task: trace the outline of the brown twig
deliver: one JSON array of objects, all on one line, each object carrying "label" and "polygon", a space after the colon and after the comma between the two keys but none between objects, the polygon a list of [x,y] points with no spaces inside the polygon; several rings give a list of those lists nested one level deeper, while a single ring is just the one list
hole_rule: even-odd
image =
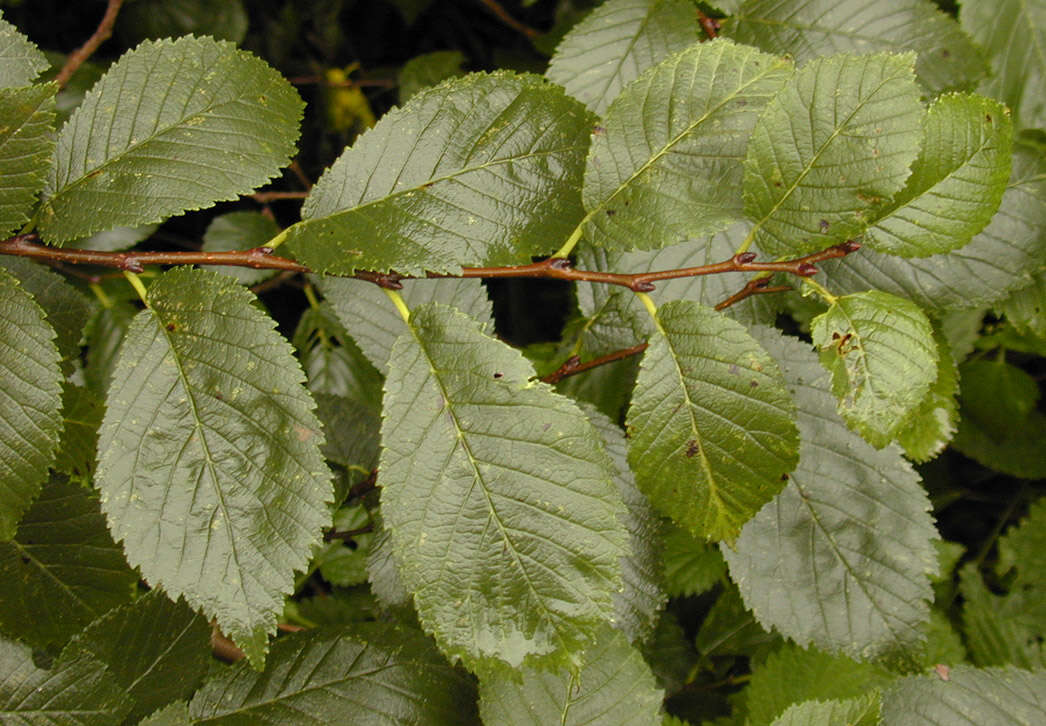
[{"label": "brown twig", "polygon": [[276,275],[254,285],[250,289],[255,295],[259,295],[281,286],[295,277],[297,273],[293,271],[285,271]]},{"label": "brown twig", "polygon": [[596,367],[639,354],[647,349],[648,343],[643,343],[632,347],[616,351],[606,355],[582,363],[579,357],[575,355],[570,357],[555,371],[540,378],[541,382],[555,384],[567,377],[581,373]]},{"label": "brown twig", "polygon": [[770,276],[750,279],[741,290],[715,305],[715,310],[720,311],[748,297],[758,294],[784,292],[794,289],[788,285],[769,286]]},{"label": "brown twig", "polygon": [[348,501],[362,497],[376,488],[378,472],[376,469],[371,472],[369,476],[351,487],[346,496],[346,501]]},{"label": "brown twig", "polygon": [[525,35],[528,39],[533,40],[541,35],[539,31],[524,24],[513,17],[495,0],[480,0],[496,17],[509,27]]},{"label": "brown twig", "polygon": [[114,25],[123,0],[109,0],[106,10],[98,26],[92,35],[81,47],[70,53],[55,79],[59,88],[64,88],[74,73],[105,41],[111,37]]},{"label": "brown twig", "polygon": [[324,533],[324,542],[330,542],[336,540],[350,540],[359,535],[364,534],[372,533],[374,529],[374,524],[368,524],[354,529],[342,531],[333,529],[329,530]]},{"label": "brown twig", "polygon": [[710,17],[698,9],[697,14],[699,23],[709,39],[715,39],[718,35],[719,31],[721,27],[718,21],[714,18]]},{"label": "brown twig", "polygon": [[265,191],[252,193],[250,197],[255,201],[262,204],[266,204],[272,201],[283,200],[300,200],[304,199],[308,196],[309,192],[305,191]]}]

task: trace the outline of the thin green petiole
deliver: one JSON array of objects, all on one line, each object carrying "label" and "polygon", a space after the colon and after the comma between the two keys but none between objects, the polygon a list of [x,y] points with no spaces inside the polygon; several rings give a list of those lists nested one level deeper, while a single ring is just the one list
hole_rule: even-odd
[{"label": "thin green petiole", "polygon": [[122,272],[124,276],[135,290],[142,302],[148,306],[148,297],[146,288],[138,275],[132,272],[126,270]]},{"label": "thin green petiole", "polygon": [[405,323],[409,325],[410,319],[410,311],[402,297],[397,291],[386,288],[381,288],[383,290],[393,303],[400,314]]},{"label": "thin green petiole", "polygon": [[838,297],[829,292],[824,286],[809,278],[804,278],[802,282],[804,285],[808,286],[816,292],[823,299],[830,305],[835,304],[838,299]]}]

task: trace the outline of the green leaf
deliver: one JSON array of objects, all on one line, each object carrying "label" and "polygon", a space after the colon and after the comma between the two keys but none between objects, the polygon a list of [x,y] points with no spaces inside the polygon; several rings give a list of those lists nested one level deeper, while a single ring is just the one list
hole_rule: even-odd
[{"label": "green leaf", "polygon": [[[346,274],[365,269],[421,275],[426,271],[457,274],[463,266],[486,266],[530,263],[532,256],[552,253],[580,219],[580,184],[591,117],[579,103],[536,76],[500,72],[470,75],[419,93],[400,109],[389,112],[334,163],[313,188],[302,210],[303,221],[286,230],[290,254],[315,271]],[[373,170],[361,176],[359,169]]]},{"label": "green leaf", "polygon": [[133,227],[117,227],[97,233],[85,238],[67,243],[65,247],[70,248],[103,251],[116,251],[128,249],[151,236],[158,228],[159,224],[152,224]]},{"label": "green leaf", "polygon": [[721,581],[726,572],[726,565],[717,547],[692,535],[687,530],[674,526],[666,528],[663,544],[662,555],[664,565],[666,592],[672,597],[699,595],[711,589]]},{"label": "green leaf", "polygon": [[24,518],[13,541],[0,544],[0,580],[5,584],[0,590],[0,629],[38,648],[60,644],[100,615],[130,599],[137,576],[127,565],[120,549],[111,539],[95,498],[89,490],[54,477],[45,487]]},{"label": "green leaf", "polygon": [[[358,280],[324,276],[316,278],[317,284],[339,321],[371,362],[383,374],[387,374],[389,355],[396,340],[405,330],[403,320],[384,292],[375,285]],[[486,289],[479,279],[446,279],[442,280],[405,280],[400,293],[409,309],[431,302],[452,305],[465,314],[489,327],[493,327],[493,313]]]},{"label": "green leaf", "polygon": [[742,168],[748,137],[762,110],[793,74],[790,61],[724,40],[695,45],[666,59],[626,87],[606,112],[603,127],[596,128],[585,172],[583,199],[587,213],[584,226],[586,238],[597,246],[615,249],[657,249],[721,230],[743,215],[741,192]]},{"label": "green leaf", "polygon": [[329,304],[325,301],[317,308],[311,307],[304,312],[294,333],[293,343],[299,354],[302,366],[307,374],[309,391],[349,399],[364,407],[380,413],[382,376],[369,362],[340,322]]},{"label": "green leaf", "polygon": [[948,344],[943,335],[935,330],[934,337],[938,352],[937,377],[929,392],[898,432],[896,438],[908,458],[918,463],[930,460],[942,451],[955,433],[958,416],[958,404],[956,397],[959,387],[958,369]]},{"label": "green leaf", "polygon": [[91,311],[89,300],[61,276],[47,266],[24,258],[5,256],[0,261],[0,268],[4,268],[18,279],[23,289],[31,295],[46,314],[47,321],[57,334],[55,342],[61,355],[62,370],[68,377],[79,362],[81,339]]},{"label": "green leaf", "polygon": [[585,652],[585,663],[575,675],[565,670],[553,672],[524,667],[522,673],[502,672],[480,679],[480,713],[484,723],[502,726],[530,726],[534,724],[559,724],[566,726],[659,726],[663,692],[658,688],[648,665],[622,634],[608,627],[603,627],[595,644]]},{"label": "green leaf", "polygon": [[915,473],[896,448],[875,451],[838,419],[825,375],[807,345],[762,329],[757,336],[779,362],[796,400],[801,441],[800,461],[785,490],[745,526],[734,550],[722,548],[732,579],[738,583],[745,601],[766,628],[773,627],[803,646],[811,643],[824,650],[863,659],[889,654],[919,641],[921,625],[929,618],[930,577],[936,570],[937,556],[933,543],[938,537],[929,512],[929,500]]},{"label": "green leaf", "polygon": [[1031,505],[1028,515],[1015,527],[1008,530],[998,543],[999,560],[997,567],[1000,574],[1004,574],[1012,568],[1017,568],[1018,576],[1011,586],[1018,587],[1029,585],[1039,587],[1046,586],[1046,497],[1040,497]]},{"label": "green leaf", "polygon": [[326,505],[331,497],[330,474],[319,451],[323,437],[289,345],[273,328],[275,323],[257,308],[252,295],[228,277],[211,272],[176,267],[153,282],[148,295],[149,308],[138,314],[126,335],[107,400],[107,409],[100,434],[97,480],[111,530],[149,583],[162,586],[173,599],[183,594],[190,605],[212,618],[260,667],[285,596],[293,589],[293,571],[305,568],[309,550],[329,516]]},{"label": "green leaf", "polygon": [[59,353],[54,343],[55,333],[44,317],[44,312],[17,279],[0,266],[0,339],[5,343],[0,349],[0,499],[0,542],[11,539],[22,516],[38,493],[50,466],[54,461],[62,427],[61,375]]},{"label": "green leaf", "polygon": [[31,650],[20,643],[0,638],[0,722],[20,726],[48,726],[55,724],[74,726],[118,726],[131,708],[131,702],[102,663],[85,654],[81,654],[69,659],[59,659],[50,670],[38,669],[34,664]]},{"label": "green leaf", "polygon": [[145,719],[140,722],[140,726],[192,726],[192,722],[189,714],[187,702],[182,701],[177,701],[155,712]]},{"label": "green leaf", "polygon": [[294,152],[303,104],[290,84],[266,63],[226,42],[205,38],[184,37],[177,40],[147,41],[115,62],[60,131],[58,145],[38,219],[40,233],[50,243],[63,243],[115,226],[133,226],[160,221],[169,216],[236,198],[273,178]]},{"label": "green leaf", "polygon": [[942,674],[910,676],[899,680],[883,694],[882,723],[892,726],[936,726],[940,724],[967,724],[979,726],[1029,726],[1046,722],[1046,671],[1031,672],[1014,668],[979,669],[963,665],[950,668]]},{"label": "green leaf", "polygon": [[883,687],[893,679],[893,675],[883,667],[871,664],[859,663],[843,656],[831,655],[815,649],[805,650],[790,643],[767,657],[763,663],[754,667],[746,694],[748,717],[752,724],[768,724],[782,714],[788,706],[805,701],[854,698],[874,689]]},{"label": "green leaf", "polygon": [[657,509],[700,537],[732,541],[746,521],[781,489],[786,474],[795,466],[798,442],[793,405],[775,362],[738,323],[696,303],[681,301],[664,304],[657,312],[658,329],[645,352],[627,419],[630,442],[629,459],[639,486]]},{"label": "green leaf", "polygon": [[684,0],[608,0],[574,26],[562,39],[549,63],[547,77],[565,88],[568,94],[576,98],[597,114],[602,115],[625,86],[644,72],[674,53],[699,41],[699,32],[692,5]]},{"label": "green leaf", "polygon": [[160,591],[152,591],[133,603],[110,611],[92,623],[63,649],[61,659],[68,660],[87,654],[106,666],[109,674],[135,703],[127,718],[137,719],[177,699],[189,697],[199,684],[211,658],[210,627],[204,618],[190,609],[183,601],[173,602]]},{"label": "green leaf", "polygon": [[63,385],[62,415],[64,426],[56,459],[52,467],[57,472],[87,480],[94,471],[97,447],[98,431],[104,412],[102,400],[86,387],[76,385],[67,381]]},{"label": "green leaf", "polygon": [[1046,588],[1036,588],[1017,585],[1002,595],[992,594],[978,571],[976,563],[969,562],[960,569],[959,590],[963,598],[962,626],[971,661],[978,666],[1014,666],[1032,669],[1046,668],[1046,651],[1042,645],[1046,636]]},{"label": "green leaf", "polygon": [[[352,536],[350,545],[348,540],[337,540],[326,545],[313,555],[312,566],[319,566],[322,577],[328,582],[336,586],[345,587],[361,584],[367,581],[366,565],[373,535],[367,531]],[[358,530],[370,524],[371,520],[365,507],[361,503],[341,508],[335,515],[333,525],[335,530],[344,532]]]},{"label": "green leaf", "polygon": [[865,249],[839,260],[827,261],[819,265],[827,274],[830,289],[844,293],[876,289],[911,299],[932,315],[940,316],[949,311],[977,308],[1004,298],[1012,291],[1030,284],[1032,274],[1046,262],[1046,247],[1041,241],[1046,232],[1046,158],[1018,146],[1013,151],[1013,172],[998,211],[986,228],[961,249],[945,254],[917,259],[903,259]]},{"label": "green leaf", "polygon": [[463,673],[450,667],[427,638],[415,630],[383,623],[364,623],[338,628],[317,628],[279,638],[274,644],[265,671],[258,673],[242,663],[212,679],[198,691],[189,708],[193,723],[220,726],[249,723],[292,723],[313,726],[342,722],[348,717],[359,726],[394,724],[457,725],[477,724],[474,685]]},{"label": "green leaf", "polygon": [[1046,104],[1040,91],[1046,81],[1046,10],[1040,2],[1023,0],[1003,0],[993,3],[982,3],[970,0],[961,3],[959,18],[962,26],[985,51],[992,70],[991,77],[981,84],[979,91],[1003,100],[1014,113],[1018,127],[1039,128],[1046,127]]},{"label": "green leaf", "polygon": [[739,41],[773,52],[792,54],[800,64],[818,56],[842,52],[857,53],[915,51],[919,54],[915,67],[920,81],[934,94],[951,89],[966,88],[985,75],[985,63],[977,49],[953,18],[945,14],[931,0],[794,0],[787,2],[772,0],[749,0],[742,3],[736,15],[723,22],[723,32]]},{"label": "green leaf", "polygon": [[0,88],[0,173],[5,181],[0,191],[0,234],[7,235],[29,220],[29,213],[45,182],[47,166],[55,145],[53,134],[54,110],[54,97],[57,87],[52,84],[16,88]]},{"label": "green leaf", "polygon": [[838,55],[810,60],[768,105],[752,132],[744,167],[744,208],[756,225],[750,235],[764,252],[774,255],[796,255],[825,248],[861,233],[881,205],[902,189],[921,142],[923,109],[919,102],[919,90],[912,71],[913,54],[895,55],[879,53],[865,56]]},{"label": "green leaf", "polygon": [[814,318],[811,324],[811,333],[814,345],[820,348],[821,363],[832,375],[832,391],[839,401],[838,411],[847,424],[878,449],[893,440],[909,421],[910,414],[921,404],[936,380],[938,364],[938,354],[929,320],[916,304],[876,290],[837,298],[827,312]]},{"label": "green leaf", "polygon": [[378,411],[354,399],[322,393],[312,394],[317,404],[317,415],[324,426],[326,441],[322,449],[323,454],[326,459],[348,469],[353,468],[369,471],[377,466],[379,451],[378,433],[380,422]]},{"label": "green leaf", "polygon": [[428,53],[417,56],[406,62],[400,70],[397,77],[397,83],[399,87],[399,101],[401,105],[405,103],[412,97],[426,88],[436,85],[445,79],[465,75],[462,67],[465,61],[464,54],[456,50],[447,50]]},{"label": "green leaf", "polygon": [[999,308],[1009,322],[1023,335],[1030,335],[1046,339],[1046,270],[1034,276],[1031,284],[1018,290],[1000,304]]},{"label": "green leaf", "polygon": [[628,553],[622,496],[613,482],[613,466],[595,429],[573,403],[532,379],[533,371],[520,354],[481,332],[480,324],[447,307],[432,303],[413,310],[409,330],[393,346],[386,386],[381,458],[382,514],[404,582],[413,593],[420,620],[452,658],[462,658],[472,667],[505,662],[516,668],[531,653],[562,663],[565,656],[583,646],[601,624],[615,619],[614,597],[622,586],[621,559]]},{"label": "green leaf", "polygon": [[729,655],[739,655],[748,656],[753,663],[763,660],[759,655],[780,647],[783,641],[780,635],[773,634],[762,626],[750,611],[746,609],[738,589],[730,582],[716,600],[707,617],[702,623],[695,641],[696,649],[705,657]]},{"label": "green leaf", "polygon": [[600,434],[604,445],[614,464],[614,480],[619,489],[627,511],[622,520],[630,535],[629,544],[630,553],[622,560],[622,575],[624,587],[615,597],[616,627],[634,644],[646,642],[654,630],[667,598],[662,589],[661,556],[657,548],[661,537],[662,524],[654,513],[650,503],[637,487],[627,461],[627,443],[623,431],[605,415],[585,406],[585,412]]},{"label": "green leaf", "polygon": [[126,46],[133,46],[143,40],[165,38],[187,35],[208,36],[238,44],[243,42],[248,30],[248,16],[241,0],[225,0],[219,3],[214,3],[207,0],[136,0],[122,9],[118,19],[117,33]]},{"label": "green leaf", "polygon": [[1009,178],[1012,126],[1007,109],[997,101],[973,95],[950,94],[937,99],[924,118],[925,135],[919,158],[915,162],[905,187],[893,200],[865,236],[868,245],[875,250],[905,257],[924,257],[962,247],[985,227],[997,210]]},{"label": "green leaf", "polygon": [[118,302],[109,307],[101,307],[90,320],[84,332],[87,351],[84,377],[88,387],[98,396],[104,396],[108,388],[121,346],[127,330],[138,310],[134,305],[126,302]]},{"label": "green leaf", "polygon": [[30,41],[10,23],[0,17],[0,88],[22,87],[30,83],[44,70],[50,66],[44,54]]},{"label": "green leaf", "polygon": [[876,693],[869,693],[861,697],[845,700],[809,701],[791,706],[772,722],[771,726],[836,726],[841,723],[850,726],[878,726],[880,722],[880,695]]},{"label": "green leaf", "polygon": [[367,567],[371,590],[378,601],[386,609],[404,606],[410,606],[412,595],[407,589],[400,574],[400,568],[396,561],[390,534],[383,522],[379,508],[371,511],[374,532],[367,563]]},{"label": "green leaf", "polygon": [[[276,222],[259,212],[247,211],[237,211],[214,217],[204,233],[202,251],[221,251],[246,250],[261,246],[279,233],[280,229]],[[242,284],[249,286],[257,283],[271,276],[276,271],[272,270],[225,266],[214,266],[210,269],[230,275]]]}]

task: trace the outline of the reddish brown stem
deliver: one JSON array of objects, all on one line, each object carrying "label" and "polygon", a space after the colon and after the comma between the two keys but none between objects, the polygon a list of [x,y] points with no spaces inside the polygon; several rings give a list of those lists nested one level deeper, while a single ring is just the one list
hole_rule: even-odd
[{"label": "reddish brown stem", "polygon": [[493,14],[507,26],[521,33],[532,40],[540,36],[540,32],[528,26],[517,20],[512,16],[495,0],[480,0]]},{"label": "reddish brown stem", "polygon": [[359,535],[373,532],[374,528],[373,524],[369,524],[350,530],[342,531],[331,529],[324,533],[324,542],[331,542],[335,540],[349,540]]},{"label": "reddish brown stem", "polygon": [[697,14],[699,23],[710,40],[718,37],[718,33],[721,27],[718,21],[714,18],[710,17],[698,9]]},{"label": "reddish brown stem", "polygon": [[102,19],[93,34],[81,47],[70,53],[55,79],[60,88],[64,88],[77,69],[111,36],[114,25],[123,0],[109,0],[107,7]]},{"label": "reddish brown stem", "polygon": [[642,353],[648,346],[647,342],[635,346],[617,351],[582,363],[577,355],[572,356],[555,371],[540,378],[541,382],[555,384],[567,377],[578,374],[593,368]]},{"label": "reddish brown stem", "polygon": [[264,192],[256,192],[250,195],[253,200],[262,204],[266,204],[272,201],[283,200],[300,200],[305,199],[308,195],[308,191],[268,191]]}]

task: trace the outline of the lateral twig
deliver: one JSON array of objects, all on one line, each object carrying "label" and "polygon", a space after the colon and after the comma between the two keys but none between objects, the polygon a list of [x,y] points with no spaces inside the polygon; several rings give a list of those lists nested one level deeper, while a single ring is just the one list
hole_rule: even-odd
[{"label": "lateral twig", "polygon": [[354,529],[342,531],[333,529],[329,530],[324,533],[324,542],[330,542],[337,540],[350,540],[359,535],[373,532],[374,528],[373,524],[368,524]]},{"label": "lateral twig", "polygon": [[309,192],[305,191],[265,191],[252,193],[250,196],[253,200],[262,204],[266,204],[272,201],[283,200],[299,200],[304,199],[308,196]]},{"label": "lateral twig", "polygon": [[639,354],[647,349],[648,343],[644,343],[617,351],[582,363],[579,357],[575,355],[570,357],[555,371],[540,378],[541,382],[555,384],[567,377],[578,374],[596,367]]},{"label": "lateral twig", "polygon": [[523,34],[529,39],[533,40],[541,35],[540,31],[530,27],[519,21],[511,15],[495,0],[480,0],[496,17],[509,27]]},{"label": "lateral twig", "polygon": [[699,23],[709,39],[714,39],[718,37],[718,33],[721,27],[717,19],[713,18],[698,9],[697,14]]},{"label": "lateral twig", "polygon": [[83,45],[68,55],[65,63],[54,80],[60,88],[64,88],[74,73],[105,41],[111,37],[114,25],[123,0],[109,0],[105,13],[95,31]]}]

